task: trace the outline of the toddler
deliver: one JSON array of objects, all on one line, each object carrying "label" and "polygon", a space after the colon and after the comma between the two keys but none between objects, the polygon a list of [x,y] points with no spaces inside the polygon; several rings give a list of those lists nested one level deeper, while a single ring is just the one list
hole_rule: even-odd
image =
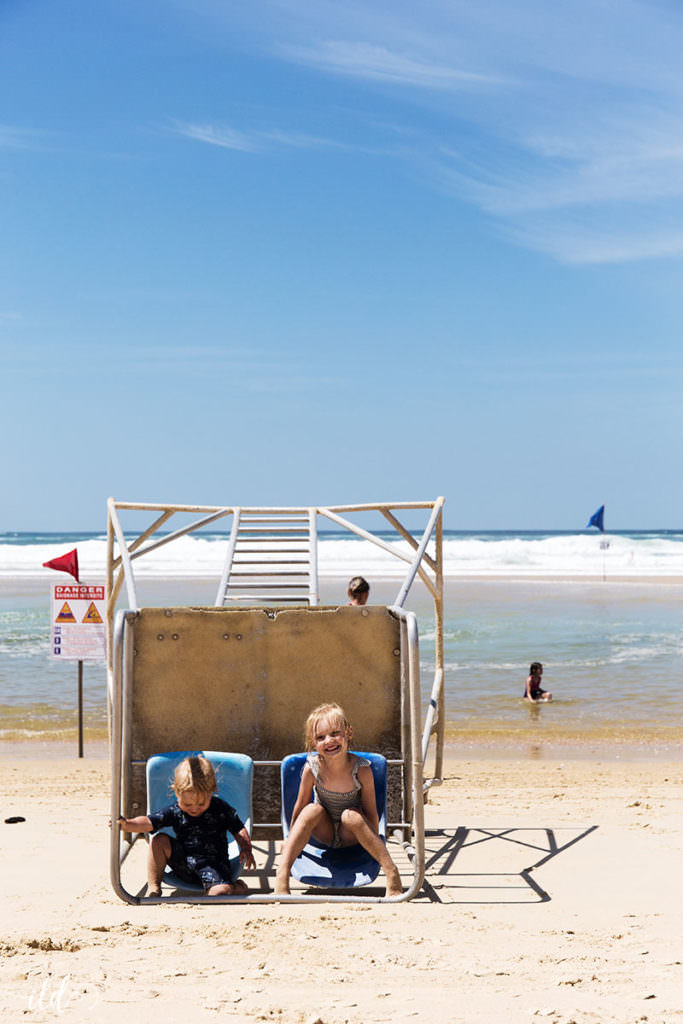
[{"label": "toddler", "polygon": [[216,781],[213,765],[202,755],[194,755],[184,759],[175,770],[173,788],[178,802],[148,815],[129,819],[120,817],[118,821],[123,831],[134,833],[150,833],[169,826],[175,830],[175,838],[163,832],[151,837],[148,854],[148,895],[160,897],[162,876],[167,863],[182,880],[202,883],[206,895],[232,895],[246,893],[247,887],[242,880],[233,880],[228,854],[227,829],[232,833],[240,848],[240,863],[249,868],[255,867],[250,838],[245,827],[233,807],[216,795]]}]

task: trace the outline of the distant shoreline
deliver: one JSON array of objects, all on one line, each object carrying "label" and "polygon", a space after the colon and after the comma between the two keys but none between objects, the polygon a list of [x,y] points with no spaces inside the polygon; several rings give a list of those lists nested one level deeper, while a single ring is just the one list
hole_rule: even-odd
[{"label": "distant shoreline", "polygon": [[[646,584],[651,585],[683,585],[683,575],[611,575],[553,574],[483,573],[444,574],[444,584],[496,582],[501,583],[533,583],[578,584],[582,583],[628,585]],[[176,586],[219,582],[220,572],[211,574],[199,575],[195,573],[184,575],[142,573],[136,577],[136,585],[139,589],[147,584],[159,585],[165,583]],[[37,575],[4,574],[0,568],[0,587],[25,585],[32,590],[42,586],[49,588],[51,584],[60,581],[55,572],[49,576]],[[372,573],[371,586],[387,587],[401,584],[406,574],[386,574]],[[324,584],[337,584],[348,579],[348,572],[337,571],[333,573],[319,573],[319,581]],[[101,575],[88,575],[86,583],[105,585],[105,577]],[[417,576],[412,586],[420,589],[424,586]]]},{"label": "distant shoreline", "polygon": [[[614,531],[604,535],[587,531],[481,530],[443,530],[442,565],[445,578],[452,580],[488,579],[531,580],[640,580],[683,579],[683,530]],[[318,532],[317,563],[320,580],[341,580],[360,573],[371,581],[402,579],[416,553],[410,543],[391,528],[374,530],[379,546],[351,531],[342,529]],[[102,580],[107,566],[107,541],[104,532],[87,534],[25,533],[18,535],[0,535],[0,576],[49,579],[52,574],[41,566],[61,551],[77,546],[82,575],[89,582]],[[200,531],[176,538],[167,546],[162,542],[175,534],[159,531],[160,546],[150,545],[142,560],[135,563],[135,576],[140,580],[173,578],[179,571],[183,578],[220,579],[228,542],[228,533]],[[434,555],[433,538],[427,550]],[[414,540],[421,538],[421,530],[416,531]]]}]

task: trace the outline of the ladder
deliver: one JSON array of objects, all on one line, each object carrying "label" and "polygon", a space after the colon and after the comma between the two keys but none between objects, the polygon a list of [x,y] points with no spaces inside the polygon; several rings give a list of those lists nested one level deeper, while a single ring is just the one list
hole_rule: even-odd
[{"label": "ladder", "polygon": [[244,605],[284,605],[289,604],[317,606],[319,598],[318,589],[316,510],[307,508],[287,509],[247,509],[235,508],[224,568],[215,602],[215,606]]}]

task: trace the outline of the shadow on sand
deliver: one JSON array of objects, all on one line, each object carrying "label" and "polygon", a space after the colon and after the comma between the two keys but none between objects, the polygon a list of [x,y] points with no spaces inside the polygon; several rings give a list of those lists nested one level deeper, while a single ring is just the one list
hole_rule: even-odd
[{"label": "shadow on sand", "polygon": [[[587,828],[469,828],[461,825],[455,829],[434,829],[426,831],[426,878],[418,899],[425,896],[433,902],[480,904],[540,903],[550,901],[551,897],[531,876],[534,871],[594,832],[598,826],[594,825]],[[516,870],[510,870],[520,858],[526,865]],[[529,865],[529,851],[541,855]],[[494,845],[484,851],[480,848],[483,843]],[[482,861],[489,870],[481,871]],[[557,833],[570,833],[561,839]]]}]

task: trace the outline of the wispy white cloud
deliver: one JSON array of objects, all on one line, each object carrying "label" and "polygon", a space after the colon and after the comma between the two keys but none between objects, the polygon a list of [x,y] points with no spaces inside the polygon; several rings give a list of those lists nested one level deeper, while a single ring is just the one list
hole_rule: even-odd
[{"label": "wispy white cloud", "polygon": [[282,57],[326,71],[357,77],[428,89],[450,90],[503,84],[505,80],[498,75],[487,75],[394,52],[381,45],[359,41],[327,40],[312,46],[284,44],[278,49]]},{"label": "wispy white cloud", "polygon": [[299,131],[289,131],[275,128],[263,129],[254,129],[249,132],[244,132],[223,124],[194,124],[175,121],[172,130],[184,137],[222,148],[251,153],[257,153],[281,147],[304,149],[328,148],[341,149],[357,148],[337,140]]},{"label": "wispy white cloud", "polygon": [[565,132],[538,133],[519,140],[499,154],[496,161],[473,160],[470,155],[450,147],[442,147],[437,161],[444,184],[450,183],[455,190],[467,194],[490,214],[512,215],[593,204],[635,203],[642,204],[683,195],[683,113],[662,115],[658,109],[634,111],[631,119],[615,116],[608,123],[601,119],[583,129],[566,124]]},{"label": "wispy white cloud", "polygon": [[[478,208],[515,242],[569,262],[616,261],[664,258],[681,253],[680,199],[683,193],[683,79],[680,73],[680,54],[683,49],[683,6],[668,0],[579,0],[556,5],[545,0],[426,0],[418,5],[404,0],[256,0],[242,20],[251,23],[253,47],[318,74],[355,79],[364,86],[364,104],[357,123],[370,116],[411,127],[421,120],[415,113],[422,106],[421,136],[383,147],[386,157],[414,162],[434,184]],[[278,145],[335,145],[302,127],[298,133],[254,132],[222,135],[219,129],[194,136],[208,142],[257,152]],[[347,147],[355,149],[366,124],[360,132],[345,138]],[[225,17],[211,1],[212,17]]]},{"label": "wispy white cloud", "polygon": [[28,129],[7,125],[0,125],[0,148],[7,149],[31,149],[35,147],[40,139],[39,133]]},{"label": "wispy white cloud", "polygon": [[596,223],[594,219],[587,216],[572,222],[568,220],[557,221],[549,220],[541,222],[533,221],[517,224],[508,223],[505,228],[511,239],[522,245],[545,253],[561,262],[572,264],[613,264],[681,256],[683,252],[683,218],[677,218],[677,223],[671,224],[666,216],[659,218],[660,223],[652,225],[652,217],[648,214],[648,226],[640,228],[628,225],[631,218],[624,218],[624,225]]},{"label": "wispy white cloud", "polygon": [[[535,0],[510,5],[502,0],[482,0],[474,5],[457,0],[422,4],[413,45],[408,32],[415,15],[405,7],[374,5],[374,25],[361,21],[364,41],[287,47],[287,56],[322,70],[421,89],[449,90],[451,106],[439,108],[436,129],[414,151],[402,147],[400,158],[413,157],[443,187],[478,207],[513,240],[567,262],[616,262],[668,257],[682,252],[683,220],[677,210],[683,191],[683,83],[679,72],[683,33],[683,11],[670,5],[624,0],[617,9],[609,0],[583,0],[565,7]],[[339,31],[338,16],[330,27]]]},{"label": "wispy white cloud", "polygon": [[303,132],[268,129],[259,134],[265,141],[277,145],[294,148],[327,148],[347,150],[362,148],[357,146],[352,146],[340,140],[314,135]]},{"label": "wispy white cloud", "polygon": [[152,374],[156,377],[163,377],[167,372],[172,379],[223,380],[227,391],[234,390],[273,394],[306,391],[327,383],[328,378],[311,373],[303,373],[297,359],[286,359],[265,349],[261,350],[237,346],[188,345],[171,347],[159,346],[148,346],[135,350],[134,361],[136,372]]},{"label": "wispy white cloud", "polygon": [[[211,344],[164,345],[152,343],[121,348],[119,355],[124,376],[132,380],[153,379],[162,383],[167,380],[221,382],[226,394],[247,392],[274,394],[304,392],[337,382],[339,378],[316,372],[290,353],[286,359],[272,350],[245,345]],[[43,344],[8,348],[6,362],[13,374],[46,375],[80,377],[96,373],[112,376],[111,354],[107,347],[95,347],[86,344],[69,342],[62,344]]]},{"label": "wispy white cloud", "polygon": [[224,125],[183,123],[179,122],[174,122],[173,130],[178,134],[188,138],[222,148],[246,152],[255,152],[262,148],[254,139],[241,132]]},{"label": "wispy white cloud", "polygon": [[679,256],[683,251],[683,109],[680,114],[640,109],[629,119],[621,114],[605,121],[604,112],[584,132],[575,125],[565,124],[565,131],[540,132],[502,146],[498,139],[490,145],[497,159],[486,159],[481,138],[473,149],[444,147],[423,162],[440,187],[478,206],[512,241],[570,263],[609,263]]},{"label": "wispy white cloud", "polygon": [[683,361],[682,355],[678,353],[659,353],[656,364],[652,362],[652,353],[646,350],[625,348],[618,351],[596,348],[592,350],[533,351],[533,355],[515,350],[499,352],[493,366],[490,356],[483,357],[479,352],[453,350],[447,357],[449,365],[461,372],[505,375],[518,374],[524,377],[536,372],[546,376],[576,377],[614,375],[639,378],[644,375],[655,377],[680,372]]}]

